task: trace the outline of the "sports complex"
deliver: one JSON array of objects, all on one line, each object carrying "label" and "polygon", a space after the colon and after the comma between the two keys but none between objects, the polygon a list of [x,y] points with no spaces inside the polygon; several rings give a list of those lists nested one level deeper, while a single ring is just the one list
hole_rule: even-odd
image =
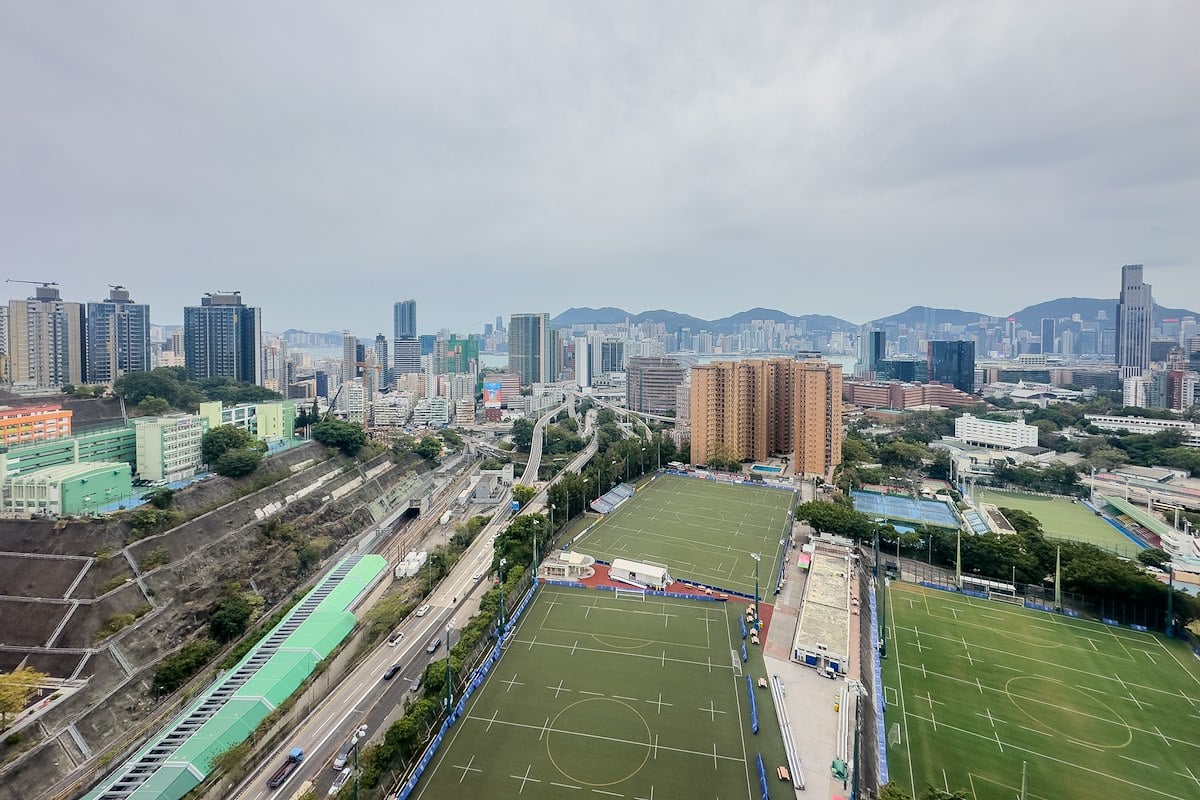
[{"label": "sports complex", "polygon": [[1047,537],[1090,543],[1109,550],[1136,552],[1135,542],[1084,503],[1065,498],[988,490],[978,490],[974,499],[978,502],[1025,511],[1038,519]]},{"label": "sports complex", "polygon": [[[794,492],[667,475],[660,475],[642,486],[637,493],[614,512],[605,516],[582,540],[572,545],[608,563],[617,558],[666,563],[675,577],[753,597],[755,589],[755,571],[758,566],[760,587],[772,585],[780,565],[782,546],[789,532]],[[761,554],[761,562],[756,562],[751,553]]]},{"label": "sports complex", "polygon": [[[539,589],[483,685],[470,700],[412,796],[417,798],[484,797],[558,798],[603,796],[647,800],[684,797],[761,798],[758,758],[772,768],[786,761],[771,694],[756,682],[766,674],[760,649],[750,647],[746,663],[741,658],[740,604],[656,597],[635,590],[601,591],[544,586]],[[756,704],[757,735],[751,727],[751,700]]]},{"label": "sports complex", "polygon": [[894,581],[887,587],[884,608],[888,656],[882,663],[888,778],[916,796],[928,785],[939,789],[964,790],[977,800],[1009,800],[1020,795],[1024,768],[1028,797],[1082,800],[1110,797],[1180,800],[1200,798],[1200,663],[1184,643],[1150,633],[1033,610],[1021,606]]},{"label": "sports complex", "polygon": [[[675,797],[761,798],[768,771],[773,785],[781,785],[775,771],[788,760],[761,649],[742,617],[748,606],[705,596],[687,598],[631,589],[595,589],[549,583],[540,586],[504,642],[502,653],[464,704],[410,796],[417,798],[472,796],[549,798],[605,796],[645,800]],[[666,563],[677,577],[748,595],[754,594],[756,563],[762,585],[773,586],[792,509],[794,492],[659,474],[572,545],[607,562],[617,558]]]}]

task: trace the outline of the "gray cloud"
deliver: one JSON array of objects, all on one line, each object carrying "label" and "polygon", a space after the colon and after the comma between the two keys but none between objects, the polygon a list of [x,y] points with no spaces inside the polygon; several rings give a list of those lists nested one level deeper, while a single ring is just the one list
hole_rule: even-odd
[{"label": "gray cloud", "polygon": [[268,327],[387,329],[391,299],[417,296],[422,328],[473,328],[496,314],[588,304],[675,309],[715,317],[758,304],[865,320],[920,301],[1000,313],[1059,294],[1116,295],[1118,265],[1141,260],[1162,302],[1199,306],[1200,58],[1192,38],[1200,11],[1188,3],[758,4],[746,10],[702,4],[306,4],[7,4],[0,12],[0,104],[0,238],[9,276],[54,279],[72,299],[98,299],[106,283],[125,283],[167,323],[207,290],[237,288],[266,311]]}]

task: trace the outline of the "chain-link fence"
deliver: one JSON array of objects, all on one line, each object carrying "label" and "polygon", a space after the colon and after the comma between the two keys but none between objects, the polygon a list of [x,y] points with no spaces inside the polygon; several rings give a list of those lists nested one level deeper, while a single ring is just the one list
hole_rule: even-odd
[{"label": "chain-link fence", "polygon": [[[1122,599],[1098,598],[1063,590],[1061,594],[1061,610],[1069,615],[1115,622],[1122,625],[1140,625],[1152,630],[1164,630],[1166,616],[1165,605],[1137,603]],[[996,596],[1010,596],[1044,610],[1057,610],[1053,581],[1049,580],[1042,584],[1024,584],[994,579],[986,579],[964,572],[962,588],[990,593]],[[912,582],[925,582],[948,587],[955,586],[955,571],[911,559],[880,556],[884,571],[890,574],[899,573],[900,579]]]}]

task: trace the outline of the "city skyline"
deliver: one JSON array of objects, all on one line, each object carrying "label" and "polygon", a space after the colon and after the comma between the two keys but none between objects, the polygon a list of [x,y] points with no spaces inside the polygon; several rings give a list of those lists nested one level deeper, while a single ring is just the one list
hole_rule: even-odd
[{"label": "city skyline", "polygon": [[[862,322],[914,303],[1002,314],[1038,297],[1110,295],[1111,270],[1123,263],[1145,263],[1159,297],[1186,307],[1200,294],[1195,211],[1200,205],[1200,112],[1190,100],[1200,88],[1200,65],[1190,41],[1191,4],[1162,3],[1149,6],[1026,5],[720,9],[715,7],[480,8],[466,20],[452,8],[401,8],[327,15],[303,4],[283,20],[265,10],[207,7],[196,14],[116,6],[78,21],[37,4],[7,5],[0,15],[0,66],[18,78],[0,88],[10,123],[0,132],[1,226],[13,278],[55,281],[78,303],[102,299],[107,282],[124,284],[166,324],[181,323],[182,310],[200,290],[236,288],[259,300],[269,329],[338,330],[364,319],[363,336],[389,331],[386,301],[363,308],[362,291],[319,292],[322,279],[420,301],[428,329],[474,330],[497,313],[580,305],[681,309],[711,319],[761,304]],[[313,60],[313,52],[346,52],[351,58]]]}]

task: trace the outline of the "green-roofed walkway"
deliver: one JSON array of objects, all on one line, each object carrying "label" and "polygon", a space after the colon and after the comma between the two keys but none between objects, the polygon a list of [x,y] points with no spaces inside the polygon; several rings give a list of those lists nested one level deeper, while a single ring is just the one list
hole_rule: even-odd
[{"label": "green-roofed walkway", "polygon": [[352,610],[388,566],[381,555],[354,555],[340,562],[230,671],[210,686],[162,731],[89,794],[85,800],[178,800],[205,778],[215,757],[246,738],[264,718],[289,697],[314,670],[352,630],[357,622]]}]

